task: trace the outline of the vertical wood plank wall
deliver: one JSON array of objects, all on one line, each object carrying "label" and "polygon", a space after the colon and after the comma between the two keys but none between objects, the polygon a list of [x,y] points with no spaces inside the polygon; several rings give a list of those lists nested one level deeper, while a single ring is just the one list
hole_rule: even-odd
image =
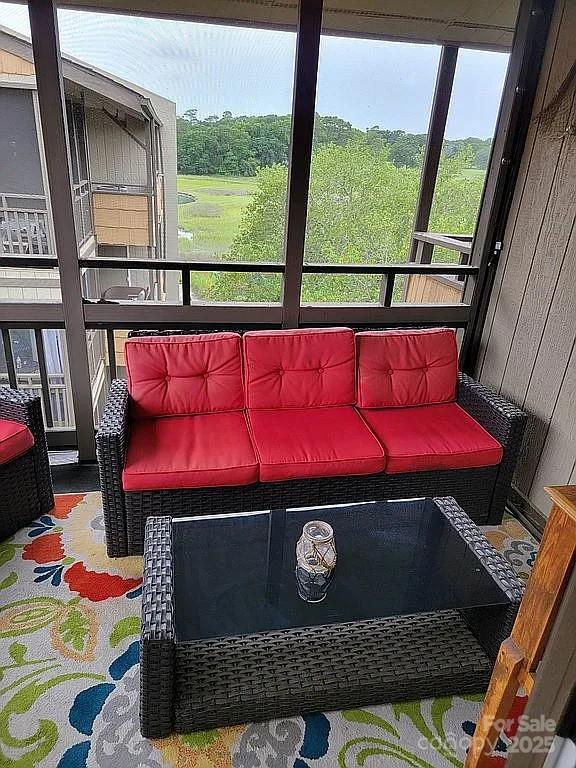
[{"label": "vertical wood plank wall", "polygon": [[558,91],[576,58],[576,0],[558,0],[540,78],[533,115],[525,148],[483,336],[477,374],[483,382],[524,408],[530,414],[527,430],[515,478],[515,487],[542,513],[547,514],[550,505],[542,486],[576,483],[576,137],[568,128],[576,125],[576,97],[572,86],[555,115],[544,118],[539,114]]}]

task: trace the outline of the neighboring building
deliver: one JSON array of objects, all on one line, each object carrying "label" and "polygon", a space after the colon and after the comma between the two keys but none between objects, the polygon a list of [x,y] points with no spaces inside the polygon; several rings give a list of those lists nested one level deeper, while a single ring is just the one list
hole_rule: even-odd
[{"label": "neighboring building", "polygon": [[[77,238],[80,256],[158,258],[177,257],[176,122],[175,103],[69,57],[63,56],[62,65],[65,87]],[[0,234],[0,253],[7,255],[56,255],[46,172],[45,155],[38,106],[32,48],[28,38],[0,26]],[[86,299],[168,298],[179,289],[177,285],[166,286],[165,272],[142,270],[99,270],[83,270],[83,288]],[[21,301],[47,301],[60,299],[58,271],[23,269],[18,271],[0,268],[0,298]],[[71,427],[70,392],[66,388],[67,376],[63,333],[55,330],[44,332],[54,426]],[[20,389],[41,390],[36,340],[32,331],[12,331],[12,348]],[[93,330],[88,338],[95,404],[102,399],[107,378],[104,333]],[[0,355],[0,378],[7,381],[6,362]]]}]

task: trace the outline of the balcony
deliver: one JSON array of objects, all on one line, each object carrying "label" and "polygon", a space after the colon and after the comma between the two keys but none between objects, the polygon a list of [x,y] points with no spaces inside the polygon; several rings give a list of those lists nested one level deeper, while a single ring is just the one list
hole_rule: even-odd
[{"label": "balcony", "polygon": [[0,241],[2,246],[1,253],[12,255],[33,255],[54,256],[55,252],[50,231],[49,213],[44,196],[0,193]]}]

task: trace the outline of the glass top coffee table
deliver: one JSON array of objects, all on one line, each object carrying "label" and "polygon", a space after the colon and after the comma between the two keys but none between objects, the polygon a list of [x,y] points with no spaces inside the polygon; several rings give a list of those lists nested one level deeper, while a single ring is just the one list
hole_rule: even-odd
[{"label": "glass top coffee table", "polygon": [[[500,643],[509,635],[523,588],[507,563],[452,498],[391,501],[186,518],[150,517],[146,528],[141,657],[141,727],[144,735],[152,737],[315,711],[484,690]],[[296,546],[304,524],[314,519],[330,524],[334,532],[337,562],[321,602],[308,602],[300,596],[296,576]]]}]

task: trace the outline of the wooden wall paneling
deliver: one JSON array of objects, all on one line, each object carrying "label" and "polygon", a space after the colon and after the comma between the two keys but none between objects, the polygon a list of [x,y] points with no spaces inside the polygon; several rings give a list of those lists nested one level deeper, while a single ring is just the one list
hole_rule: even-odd
[{"label": "wooden wall paneling", "polygon": [[[499,370],[500,372],[499,358],[508,351],[502,346],[498,337],[498,331],[503,322],[500,300],[501,295],[508,292],[509,271],[509,261],[512,273],[517,267],[516,262],[522,252],[521,248],[516,251],[515,233],[518,228],[522,228],[521,214],[526,215],[524,192],[529,189],[535,174],[535,168],[532,164],[539,124],[538,120],[533,119],[528,132],[518,178],[493,289],[482,338],[482,349],[477,368],[477,376],[489,386],[499,389],[500,385]],[[558,74],[557,56],[562,46],[566,49],[562,58],[568,58],[569,47],[565,38],[559,40],[564,11],[564,2],[559,0],[552,22],[547,48],[544,57],[539,85],[535,99],[533,112],[536,116],[550,96],[562,81]]]},{"label": "wooden wall paneling", "polygon": [[8,51],[0,50],[0,74],[15,75],[23,75],[25,76],[34,75],[35,71],[32,63]]},{"label": "wooden wall paneling", "polygon": [[524,295],[536,255],[537,246],[552,198],[553,182],[560,159],[562,142],[542,139],[541,130],[539,126],[518,214],[508,249],[506,269],[503,275],[499,296],[482,372],[492,385],[500,392],[510,351],[518,325]]},{"label": "wooden wall paneling", "polygon": [[529,494],[530,501],[539,509],[544,511],[548,509],[548,497],[544,490],[544,485],[562,485],[566,483],[574,471],[576,438],[576,346],[573,346],[572,352],[555,405],[545,443]]},{"label": "wooden wall paneling", "polygon": [[[576,288],[576,225],[573,219],[571,238],[568,242],[554,294],[551,298],[549,315],[540,340],[538,352],[532,369],[526,381],[526,392],[522,404],[529,415],[524,439],[518,463],[515,482],[519,490],[527,496],[530,489],[547,435],[554,408],[576,339],[576,313],[574,305],[574,299]],[[576,170],[571,171],[576,176]]]},{"label": "wooden wall paneling", "polygon": [[[549,131],[548,144],[560,146],[559,159],[526,281],[503,375],[501,391],[515,402],[524,402],[528,379],[539,351],[541,338],[553,307],[554,295],[566,255],[576,213],[574,202],[576,198],[576,138],[565,133],[568,118],[564,116],[562,123],[558,125],[559,133]],[[576,118],[576,108],[573,101],[573,107],[570,113],[572,119]],[[546,142],[546,131],[541,129],[541,140]]]}]

